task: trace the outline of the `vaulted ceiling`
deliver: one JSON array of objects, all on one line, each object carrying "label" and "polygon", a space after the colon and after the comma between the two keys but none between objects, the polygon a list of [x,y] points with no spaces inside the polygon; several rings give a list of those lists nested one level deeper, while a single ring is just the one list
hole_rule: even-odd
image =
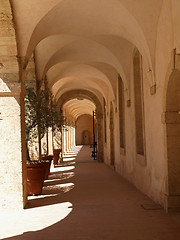
[{"label": "vaulted ceiling", "polygon": [[[31,4],[26,0],[20,1],[14,0],[10,0],[14,13],[18,46],[18,56],[24,58],[24,69],[34,52],[36,65],[36,75],[38,81],[47,76],[49,86],[57,102],[66,91],[75,90],[87,90],[96,95],[101,103],[108,100],[113,101],[116,97],[116,85],[119,74],[123,81],[126,94],[128,99],[130,90],[131,73],[129,70],[132,66],[132,57],[135,47],[139,50],[144,59],[144,66],[147,72],[151,69],[152,74],[150,81],[154,82],[154,65],[157,31],[157,25],[162,7],[163,0],[140,1],[128,0],[104,0],[100,1],[94,0],[31,0]],[[71,108],[76,107],[75,115],[87,113],[94,103],[90,104],[87,99],[80,104],[76,98],[73,105],[72,99],[66,106],[69,110],[68,111],[74,114]]]}]

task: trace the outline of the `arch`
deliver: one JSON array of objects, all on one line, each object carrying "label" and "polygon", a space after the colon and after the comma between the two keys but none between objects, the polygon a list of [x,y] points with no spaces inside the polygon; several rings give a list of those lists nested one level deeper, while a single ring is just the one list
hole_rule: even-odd
[{"label": "arch", "polygon": [[70,100],[64,104],[63,105],[63,110],[67,113],[65,114],[69,115],[75,119],[77,119],[80,115],[85,114],[87,114],[92,115],[95,108],[95,106],[93,102],[89,100],[79,98],[81,99],[74,99]]},{"label": "arch", "polygon": [[95,104],[97,113],[96,114],[97,123],[98,133],[97,139],[98,147],[98,154],[97,158],[99,162],[103,162],[103,127],[102,129],[103,123],[103,111],[102,106],[97,96],[93,93],[87,90],[81,90],[77,89],[77,90],[68,91],[63,94],[62,94],[57,103],[61,110],[65,103],[72,99],[79,97],[91,100],[94,104]]},{"label": "arch", "polygon": [[101,104],[99,100],[95,94],[87,90],[83,90],[75,89],[76,90],[67,91],[66,93],[62,94],[57,103],[60,108],[62,108],[63,104],[64,104],[68,101],[75,98],[80,97],[84,98],[89,99],[94,103],[98,111],[98,115],[101,116],[102,116],[102,112],[103,113]]},{"label": "arch", "polygon": [[[62,0],[39,21],[32,34],[29,44],[27,48],[26,54],[27,60],[31,56],[32,52],[40,41],[48,36],[55,34],[65,34],[77,36],[83,36],[88,37],[93,35],[104,34],[113,35],[123,37],[134,44],[138,48],[142,55],[147,61],[152,70],[152,67],[150,53],[147,42],[146,38],[143,31],[137,21],[123,5],[117,0],[112,0],[111,2],[108,0],[99,1],[93,0],[83,1],[85,0],[68,0],[64,1]],[[94,9],[98,9],[98,11],[94,11]],[[50,26],[57,26],[55,27],[48,27]]]},{"label": "arch", "polygon": [[[100,86],[97,84],[92,85],[94,86],[87,86],[84,80],[86,79],[81,79],[73,78],[75,79],[71,79],[71,81],[67,81],[67,84],[66,82],[60,87],[58,87],[58,91],[55,95],[56,102],[61,96],[61,95],[68,91],[72,91],[77,89],[77,85],[79,90],[88,90],[89,92],[93,92],[94,94],[100,98],[105,94],[103,91],[103,83],[102,86]],[[67,79],[61,79],[62,82],[64,82],[64,80],[69,80]],[[94,81],[95,80],[91,80],[93,84]],[[100,82],[99,84],[102,82],[100,81],[98,82]]]},{"label": "arch", "polygon": [[[115,36],[110,35],[106,35],[90,36],[88,39],[76,36],[69,35],[65,35],[61,34],[62,35],[55,35],[49,36],[42,40],[37,46],[35,51],[36,55],[36,60],[40,62],[38,65],[38,79],[41,79],[43,74],[44,69],[47,63],[52,56],[58,51],[65,47],[71,46],[72,43],[76,41],[77,42],[84,42],[88,40],[97,44],[97,43],[108,50],[109,51],[117,58],[120,63],[123,57],[123,60],[129,61],[131,57],[131,52],[134,48],[134,46],[130,42],[125,39]],[[127,68],[124,74],[128,75],[127,70]],[[124,70],[124,68],[126,67],[122,66]],[[46,51],[43,50],[46,49]]]},{"label": "arch", "polygon": [[[58,81],[62,82],[62,79],[72,78],[72,79],[76,78],[78,79],[80,78],[85,80],[92,79],[97,79],[98,83],[100,81],[104,83],[109,89],[113,97],[115,97],[114,94],[114,90],[113,92],[112,86],[107,76],[102,72],[96,68],[92,66],[85,64],[75,64],[75,65],[67,67],[51,80],[49,82],[49,87],[53,89],[54,88],[58,89],[56,88],[58,87],[53,87]],[[59,65],[58,63],[57,65]],[[84,82],[83,80],[82,82]]]},{"label": "arch", "polygon": [[[80,89],[94,89],[94,92],[98,92],[103,96],[106,98],[107,98],[107,86],[103,83],[101,79],[95,79],[97,78],[89,79],[91,78],[73,77],[67,77],[60,80],[53,86],[52,91],[56,98],[57,99],[59,94],[60,94],[66,89],[72,90],[73,89],[77,89],[77,87]],[[110,95],[114,100],[115,97],[111,88]]]},{"label": "arch", "polygon": [[[43,76],[44,77],[47,72],[55,65],[62,62],[66,62],[69,61],[77,63],[85,63],[86,65],[92,62],[96,63],[105,63],[113,67],[121,75],[124,82],[125,87],[129,92],[129,88],[127,79],[125,73],[121,64],[116,56],[108,49],[102,45],[94,41],[88,39],[84,39],[82,40],[74,41],[70,44],[65,46],[56,52],[55,53],[55,54],[51,56],[44,69]],[[104,75],[103,79],[107,80]]]}]

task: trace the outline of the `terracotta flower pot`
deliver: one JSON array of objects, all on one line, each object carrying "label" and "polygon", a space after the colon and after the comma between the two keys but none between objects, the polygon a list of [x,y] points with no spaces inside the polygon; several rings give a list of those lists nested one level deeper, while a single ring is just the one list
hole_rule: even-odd
[{"label": "terracotta flower pot", "polygon": [[59,155],[61,151],[61,149],[54,149],[53,152],[54,155],[53,162],[54,165],[58,165]]},{"label": "terracotta flower pot", "polygon": [[34,162],[26,164],[27,168],[27,191],[28,195],[37,195],[42,193],[43,183],[44,183],[45,175],[46,166],[47,164],[43,162],[38,163],[34,161]]},{"label": "terracotta flower pot", "polygon": [[46,160],[47,162],[45,173],[45,179],[48,179],[48,174],[49,176],[50,172],[51,163],[53,159],[53,155],[45,155],[41,157],[42,160]]}]

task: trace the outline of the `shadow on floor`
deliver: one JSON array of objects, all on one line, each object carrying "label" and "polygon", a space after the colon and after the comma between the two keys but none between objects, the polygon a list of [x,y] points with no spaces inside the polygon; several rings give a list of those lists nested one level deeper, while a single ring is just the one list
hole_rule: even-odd
[{"label": "shadow on floor", "polygon": [[[73,189],[74,187],[73,178],[70,182],[70,179],[74,177],[75,175],[74,171],[76,162],[74,157],[73,161],[71,156],[70,158],[68,153],[68,157],[64,157],[62,162],[54,167],[49,176],[47,180],[45,180],[43,190],[41,195],[37,196],[29,196],[28,198],[28,202],[26,206],[26,209],[45,206],[60,203],[62,202],[58,196],[62,197],[65,193],[67,193]],[[82,150],[80,149],[79,153]],[[78,155],[73,155],[76,156]]]},{"label": "shadow on floor", "polygon": [[[34,227],[41,221],[46,221],[46,218],[49,218],[48,224],[35,231],[28,231],[16,236],[5,238],[11,240],[29,240],[33,239],[44,240],[131,240],[180,240],[180,224],[172,218],[161,209],[156,208],[147,210],[141,206],[154,205],[153,201],[140,192],[111,169],[104,164],[94,163],[93,161],[83,164],[63,165],[54,169],[49,178],[45,183],[43,195],[29,198],[29,207],[24,211],[34,212],[33,219],[30,214],[30,222],[34,221]],[[79,153],[81,159],[86,159],[85,147]],[[68,171],[64,171],[67,165],[74,168]],[[42,216],[37,216],[39,211]],[[60,206],[66,206],[64,209]]]}]

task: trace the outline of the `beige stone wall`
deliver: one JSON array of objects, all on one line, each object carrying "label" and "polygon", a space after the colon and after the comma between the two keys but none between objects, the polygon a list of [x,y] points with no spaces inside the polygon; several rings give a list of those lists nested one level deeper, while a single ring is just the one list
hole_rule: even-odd
[{"label": "beige stone wall", "polygon": [[13,25],[11,9],[8,0],[1,0],[0,3],[0,137],[0,204],[0,208],[9,208],[22,209],[26,202],[26,178],[24,152],[22,149],[24,142],[21,142],[21,138],[23,134],[21,123],[21,111],[20,104],[22,100],[23,91],[22,90],[21,83],[19,83],[19,72],[17,56],[17,50],[14,27]]},{"label": "beige stone wall", "polygon": [[76,121],[76,130],[75,134],[76,138],[76,145],[82,145],[86,143],[83,140],[83,133],[84,131],[88,131],[89,133],[89,144],[92,144],[93,142],[93,121],[92,116],[88,115],[83,115],[79,117]]},{"label": "beige stone wall", "polygon": [[151,95],[150,90],[150,85],[144,68],[142,66],[143,76],[143,88],[144,110],[143,120],[144,124],[144,143],[145,151],[144,156],[138,155],[136,152],[136,139],[135,116],[135,112],[133,74],[133,69],[131,75],[132,78],[130,90],[131,89],[130,95],[131,97],[131,105],[129,108],[127,105],[127,94],[125,97],[125,137],[126,147],[124,152],[119,146],[119,137],[120,139],[118,112],[115,114],[114,129],[116,142],[115,140],[115,166],[116,170],[124,177],[132,183],[138,188],[156,201],[163,205],[164,204],[163,199],[164,198],[163,194],[165,190],[164,186],[164,180],[166,176],[166,168],[164,156],[164,146],[163,131],[161,119],[162,110],[159,106],[160,103],[162,103],[159,98],[158,93],[154,95]]}]

